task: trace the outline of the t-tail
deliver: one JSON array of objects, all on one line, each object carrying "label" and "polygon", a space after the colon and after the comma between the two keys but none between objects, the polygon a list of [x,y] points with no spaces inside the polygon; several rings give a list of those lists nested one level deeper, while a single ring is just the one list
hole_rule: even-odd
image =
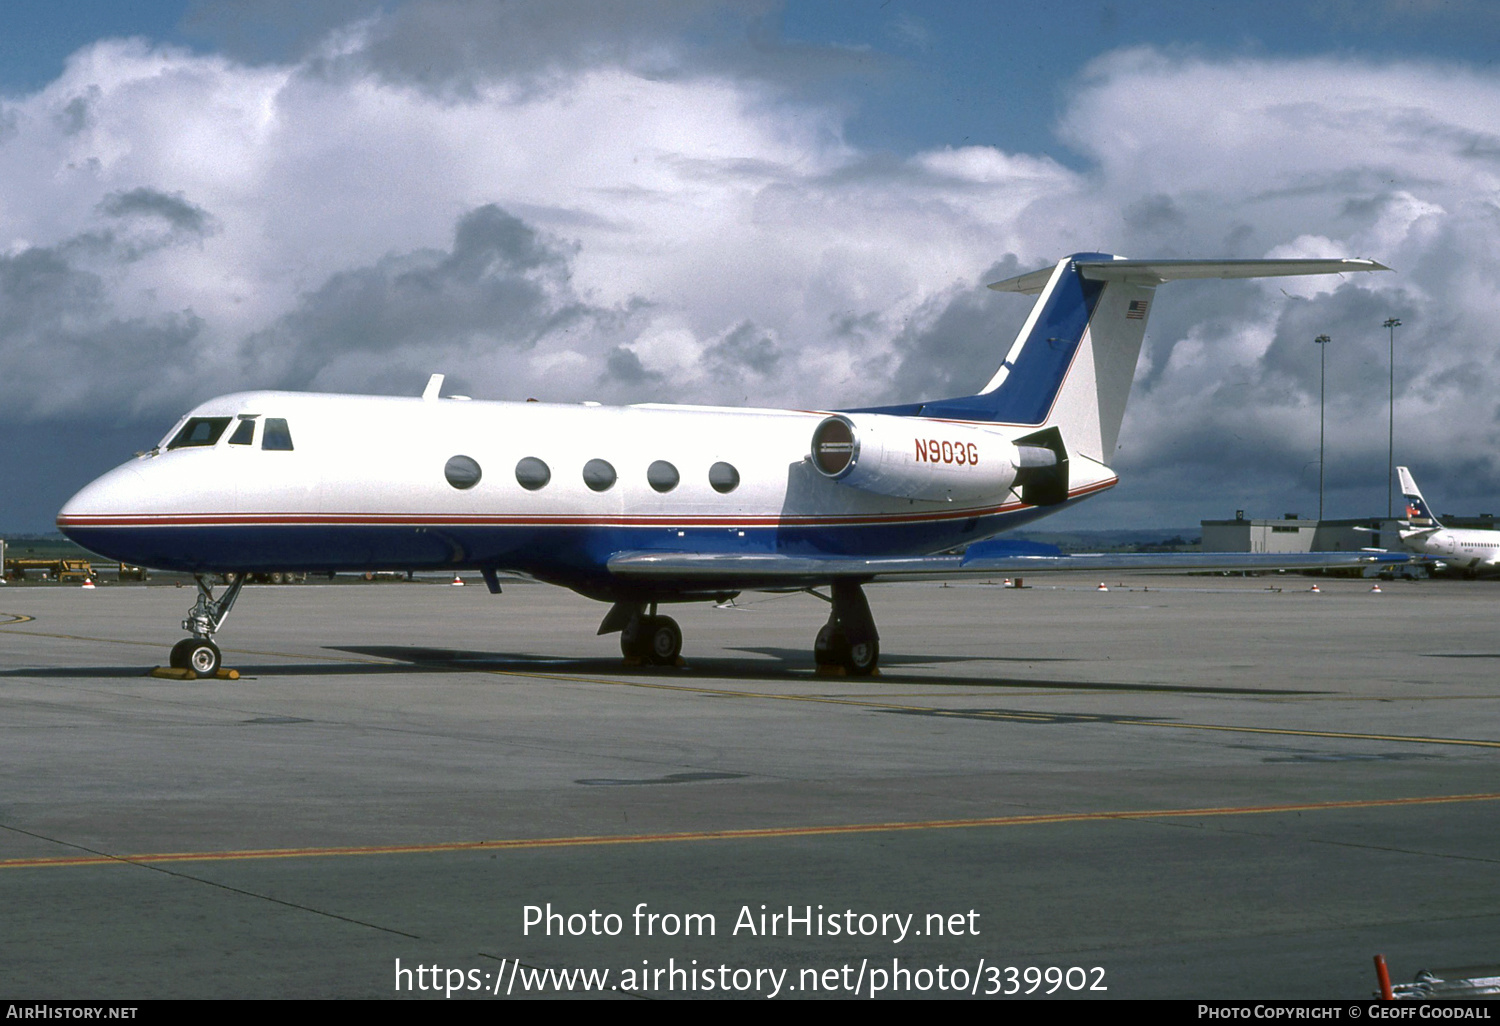
[{"label": "t-tail", "polygon": [[1400,465],[1397,470],[1405,501],[1405,516],[1412,529],[1427,530],[1439,529],[1443,526],[1430,511],[1408,468]]},{"label": "t-tail", "polygon": [[1060,463],[1079,456],[1107,468],[1112,461],[1157,285],[1176,279],[1265,277],[1390,270],[1375,261],[1359,259],[1258,260],[1132,260],[1101,253],[1078,253],[1060,260],[1054,265],[989,285],[991,289],[1039,296],[1026,321],[991,380],[975,395],[868,411],[904,415],[991,423],[1034,429],[1017,433],[1016,442],[1054,451]]}]

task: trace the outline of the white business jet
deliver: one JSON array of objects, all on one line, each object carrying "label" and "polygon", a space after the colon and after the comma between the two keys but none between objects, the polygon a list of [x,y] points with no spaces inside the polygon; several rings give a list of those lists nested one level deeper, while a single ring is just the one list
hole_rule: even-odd
[{"label": "white business jet", "polygon": [[1470,577],[1500,573],[1500,530],[1445,528],[1430,511],[1408,468],[1403,466],[1396,468],[1406,502],[1406,520],[1398,535],[1409,550],[1436,558],[1440,567],[1451,567]]},{"label": "white business jet", "polygon": [[[1266,554],[1018,555],[1016,546],[987,539],[1108,489],[1118,481],[1110,467],[1156,285],[1182,278],[1234,278],[1389,270],[1370,260],[1143,261],[1087,252],[989,287],[1039,297],[990,382],[970,396],[839,412],[645,404],[625,407],[460,400],[440,395],[442,377],[435,374],[420,398],[252,391],[215,398],[193,409],[153,448],[83,488],[60,512],[57,525],[70,539],[113,560],[197,575],[199,593],[170,664],[211,675],[222,661],[214,640],[249,573],[476,569],[497,593],[499,571],[518,572],[611,604],[598,633],[620,632],[626,658],[660,664],[677,663],[682,632],[658,603],[724,600],[743,590],[829,590],[830,614],[814,642],[815,662],[861,676],[876,671],[880,640],[862,585],[878,581],[1062,570],[1298,568],[1404,560],[1375,554]],[[236,575],[216,599],[217,574]]]}]

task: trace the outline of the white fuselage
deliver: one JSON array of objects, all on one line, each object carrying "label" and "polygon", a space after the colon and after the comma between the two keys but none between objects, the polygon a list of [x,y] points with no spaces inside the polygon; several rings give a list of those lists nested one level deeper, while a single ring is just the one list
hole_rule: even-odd
[{"label": "white fuselage", "polygon": [[[188,571],[345,570],[454,567],[515,570],[593,591],[611,554],[634,550],[894,554],[932,553],[976,541],[1055,509],[1026,505],[1010,487],[982,496],[959,489],[949,501],[881,495],[821,475],[808,460],[811,435],[827,413],[678,406],[618,407],[264,392],[223,396],[198,406],[153,450],[113,470],[78,493],[59,514],[59,526],[87,547],[126,562]],[[965,462],[937,468],[949,476],[982,469],[1016,449],[1008,440],[1029,429],[918,420],[938,452],[946,435],[960,436]],[[1108,468],[1081,458],[1070,467],[1069,501],[1103,490],[1116,482]],[[213,443],[167,447],[185,425],[229,420]],[[266,448],[272,419],[285,422],[290,448]],[[454,479],[445,471],[456,456],[467,458]]]}]

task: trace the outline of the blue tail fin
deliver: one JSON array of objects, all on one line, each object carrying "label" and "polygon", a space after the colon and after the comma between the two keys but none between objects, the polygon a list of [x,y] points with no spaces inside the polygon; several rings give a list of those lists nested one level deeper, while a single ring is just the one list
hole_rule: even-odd
[{"label": "blue tail fin", "polygon": [[1119,260],[1109,254],[1083,253],[1067,257],[1050,268],[991,285],[993,290],[1040,294],[1029,316],[991,381],[975,395],[925,403],[911,412],[922,416],[959,419],[1058,430],[1068,451],[1107,465],[1113,452],[1133,376],[1156,280],[1132,281],[1084,273]]},{"label": "blue tail fin", "polygon": [[1109,466],[1112,460],[1156,286],[1166,281],[1187,278],[1240,278],[1389,270],[1375,261],[1350,259],[1269,260],[1131,260],[1100,253],[1078,253],[1046,268],[990,285],[995,290],[1039,295],[1032,311],[994,376],[977,395],[862,411],[996,423],[1057,433],[1066,452]]}]

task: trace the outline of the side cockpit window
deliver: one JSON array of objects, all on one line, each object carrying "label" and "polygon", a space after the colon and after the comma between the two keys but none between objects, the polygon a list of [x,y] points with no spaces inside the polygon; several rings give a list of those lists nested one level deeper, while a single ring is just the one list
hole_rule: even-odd
[{"label": "side cockpit window", "polygon": [[293,444],[287,420],[280,418],[266,418],[262,439],[262,450],[270,450],[289,451],[293,450]]},{"label": "side cockpit window", "polygon": [[195,417],[189,419],[182,428],[167,445],[168,450],[189,447],[207,447],[215,445],[230,423],[232,418],[226,417]]},{"label": "side cockpit window", "polygon": [[255,425],[254,419],[243,416],[229,440],[230,445],[252,445]]}]

